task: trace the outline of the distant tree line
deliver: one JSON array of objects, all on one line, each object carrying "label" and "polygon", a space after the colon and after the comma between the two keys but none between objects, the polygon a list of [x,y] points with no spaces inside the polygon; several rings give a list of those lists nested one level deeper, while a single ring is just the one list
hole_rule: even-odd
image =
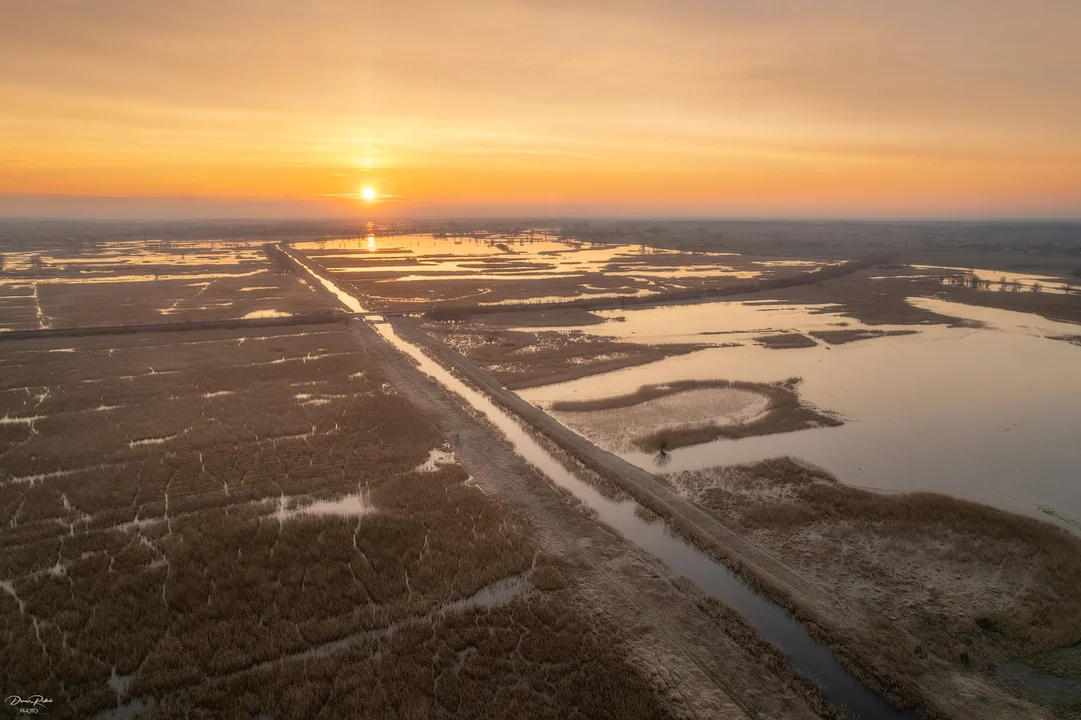
[{"label": "distant tree line", "polygon": [[[945,277],[946,284],[959,287],[988,290],[995,284],[1001,292],[1018,292],[1026,288],[1031,292],[1038,293],[1044,289],[1044,285],[1037,280],[1027,285],[1016,279],[1011,280],[1002,275],[996,284],[988,279],[981,278],[974,272],[967,272],[962,274]],[[1065,294],[1070,294],[1076,290],[1073,280],[1065,280],[1058,288]]]}]

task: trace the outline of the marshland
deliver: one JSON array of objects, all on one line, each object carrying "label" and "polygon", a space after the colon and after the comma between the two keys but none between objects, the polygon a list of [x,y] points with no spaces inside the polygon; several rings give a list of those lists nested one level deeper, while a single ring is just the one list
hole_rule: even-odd
[{"label": "marshland", "polygon": [[[123,235],[105,226],[79,243],[13,231],[0,281],[0,607],[5,635],[4,689],[51,696],[56,717],[313,716],[350,717],[1072,717],[1081,694],[1071,656],[1081,639],[1081,487],[1074,481],[1079,455],[1081,292],[1012,289],[1013,278],[1066,287],[1077,263],[1066,240],[1043,253],[973,251],[962,229],[946,225],[918,252],[909,235],[870,225],[858,231],[897,240],[864,248],[845,228],[691,223],[539,226],[479,223],[470,226],[256,229],[214,239],[199,227],[169,241]],[[989,273],[1008,278],[999,288],[970,280]]]}]

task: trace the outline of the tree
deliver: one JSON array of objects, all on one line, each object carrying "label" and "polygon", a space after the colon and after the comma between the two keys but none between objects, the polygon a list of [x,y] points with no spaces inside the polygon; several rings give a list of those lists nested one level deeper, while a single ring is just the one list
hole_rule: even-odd
[{"label": "tree", "polygon": [[3,272],[5,265],[5,259],[3,254],[0,254],[0,272]]},{"label": "tree", "polygon": [[1031,291],[1035,293],[1041,292],[1042,288],[1042,287],[1041,283],[1035,281],[1031,287]]}]

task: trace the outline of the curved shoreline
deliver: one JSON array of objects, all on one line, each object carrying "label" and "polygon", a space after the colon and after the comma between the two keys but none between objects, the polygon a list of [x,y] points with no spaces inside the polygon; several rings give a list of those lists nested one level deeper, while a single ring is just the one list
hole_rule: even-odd
[{"label": "curved shoreline", "polygon": [[699,390],[722,388],[747,391],[764,395],[770,400],[764,413],[748,422],[726,425],[713,422],[695,427],[676,427],[662,428],[634,439],[634,444],[644,452],[675,449],[704,443],[719,439],[732,439],[789,432],[816,427],[834,427],[842,425],[843,421],[835,415],[815,408],[802,401],[795,389],[800,379],[792,378],[779,383],[761,383],[721,380],[694,380],[643,386],[633,393],[615,397],[580,401],[561,401],[553,403],[548,409],[554,412],[582,412],[630,408],[651,400]]}]

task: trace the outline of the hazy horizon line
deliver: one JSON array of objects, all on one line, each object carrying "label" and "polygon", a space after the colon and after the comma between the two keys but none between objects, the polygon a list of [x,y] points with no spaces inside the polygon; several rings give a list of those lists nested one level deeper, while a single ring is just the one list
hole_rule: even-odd
[{"label": "hazy horizon line", "polygon": [[701,215],[602,215],[525,214],[459,215],[380,218],[350,218],[337,215],[279,216],[94,216],[60,215],[8,215],[0,213],[0,222],[64,222],[93,224],[116,223],[129,224],[162,223],[282,223],[375,224],[379,225],[466,222],[487,222],[508,221],[531,222],[712,222],[821,224],[839,223],[848,224],[975,224],[999,225],[1020,224],[1052,224],[1081,225],[1081,216],[980,216],[970,215],[950,217],[944,216],[891,216],[871,217],[849,216],[817,216]]}]

